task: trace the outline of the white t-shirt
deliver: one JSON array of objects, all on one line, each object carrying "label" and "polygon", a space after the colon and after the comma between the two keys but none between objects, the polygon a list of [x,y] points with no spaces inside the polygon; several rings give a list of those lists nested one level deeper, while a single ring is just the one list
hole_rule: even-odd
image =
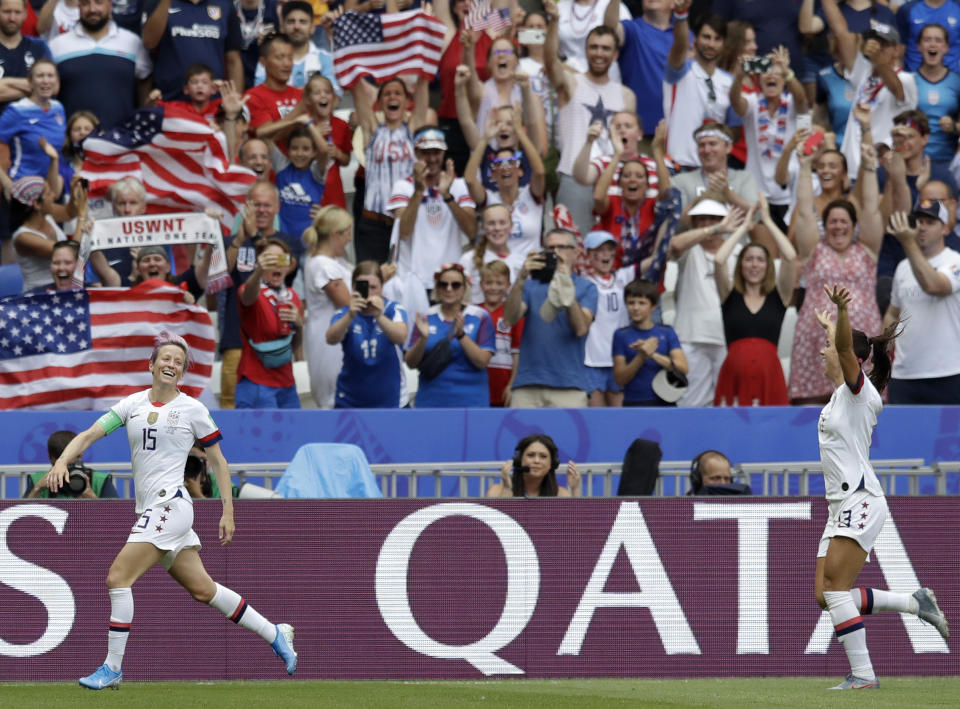
[{"label": "white t-shirt", "polygon": [[[183,484],[186,458],[197,439],[203,447],[217,443],[222,437],[207,408],[199,401],[181,392],[169,403],[158,406],[149,400],[149,389],[131,395],[112,406],[111,410],[125,427],[130,445],[132,469],[136,496],[136,514],[140,514],[146,509],[171,498]],[[101,420],[110,419],[109,411]],[[189,497],[184,488],[184,496]]]},{"label": "white t-shirt", "polygon": [[[476,268],[474,262],[475,249],[471,249],[463,254],[460,261],[472,282],[470,299],[471,303],[479,305],[485,301],[480,284],[480,273]],[[496,260],[502,260],[509,268],[511,285],[515,282],[518,274],[523,265],[525,258],[513,251],[504,256],[498,255],[489,245],[485,250],[483,260],[484,265]]]},{"label": "white t-shirt", "polygon": [[616,330],[629,324],[629,319],[624,302],[623,293],[624,287],[635,278],[636,270],[635,266],[626,266],[607,276],[595,274],[585,277],[596,285],[598,292],[597,311],[589,329],[585,346],[585,365],[592,367],[612,367],[612,341]]},{"label": "white t-shirt", "polygon": [[898,379],[924,379],[950,376],[960,374],[960,253],[946,248],[928,261],[934,269],[947,276],[951,283],[952,291],[950,295],[942,296],[928,295],[920,286],[907,258],[898,263],[894,276],[891,294],[891,305],[900,309],[903,332],[895,342],[896,353],[892,369],[892,377]]},{"label": "white t-shirt", "polygon": [[[783,205],[790,203],[790,195],[789,185],[782,187],[778,185],[775,176],[777,164],[786,145],[796,130],[796,111],[793,94],[784,93],[779,107],[772,117],[767,110],[760,111],[761,94],[756,93],[743,95],[749,107],[743,118],[743,127],[747,151],[746,169],[751,173],[758,186],[766,195],[770,204]],[[790,163],[797,163],[795,154],[790,157]],[[755,201],[755,196],[750,202]]]},{"label": "white t-shirt", "polygon": [[[543,204],[533,197],[529,184],[518,188],[518,196],[512,207],[512,227],[508,244],[511,252],[519,255],[523,259],[531,251],[540,249],[543,224]],[[486,193],[487,205],[502,204],[502,198],[498,191],[488,189]]]},{"label": "white t-shirt", "polygon": [[861,383],[856,393],[845,383],[836,388],[821,412],[818,423],[818,440],[824,476],[826,499],[831,502],[842,500],[852,494],[863,484],[864,489],[877,496],[883,496],[883,490],[870,463],[869,456],[872,434],[877,422],[877,416],[883,407],[881,397],[869,379],[861,373]]},{"label": "white t-shirt", "polygon": [[[697,61],[688,59],[683,68],[676,70],[666,65],[663,86],[664,114],[668,123],[667,151],[674,161],[685,167],[699,166],[700,162],[693,133],[707,118],[729,124],[730,103],[729,94],[733,79],[730,74],[716,67],[712,75],[707,74]],[[708,78],[713,87],[713,93],[709,92]]]},{"label": "white t-shirt", "polygon": [[[586,57],[586,37],[593,28],[604,24],[604,16],[610,0],[597,0],[591,5],[577,5],[573,2],[564,0],[557,3],[559,48],[560,55],[566,58],[564,63],[581,73],[585,73],[588,68]],[[618,82],[622,80],[618,62],[614,61],[609,70],[610,78]],[[619,19],[629,21],[632,17],[625,3],[621,2],[620,7]]]},{"label": "white t-shirt", "polygon": [[[399,242],[397,261],[398,271],[415,273],[426,289],[433,288],[434,274],[443,263],[459,262],[466,239],[457,223],[450,208],[436,191],[431,189],[425,192],[419,207],[416,223],[409,239],[399,240],[399,218],[394,226],[393,238]],[[395,182],[388,207],[396,215],[397,210],[407,206],[414,191],[413,176]],[[462,178],[455,178],[449,192],[460,207],[475,209],[476,205],[469,192],[465,182]]]},{"label": "white t-shirt", "polygon": [[[726,342],[722,318],[721,303],[714,276],[715,261],[714,254],[706,252],[698,242],[682,254],[677,260],[679,269],[676,290],[676,316],[674,328],[682,343],[708,344],[725,346]],[[738,245],[727,261],[728,274],[734,272],[737,256],[742,247]]]},{"label": "white t-shirt", "polygon": [[[50,270],[50,257],[43,258],[29,255],[22,255],[17,251],[16,256],[22,275],[24,292],[43,286],[52,285],[53,277]],[[20,226],[11,237],[14,244],[22,234],[27,233],[35,235],[45,239],[50,239],[47,235],[33,230],[26,226]],[[66,236],[51,216],[47,215],[45,219],[52,226],[55,236],[54,241],[58,242],[66,239]]]},{"label": "white t-shirt", "polygon": [[853,67],[847,76],[852,86],[857,87],[855,97],[849,113],[841,149],[848,162],[848,173],[853,179],[859,171],[862,133],[859,124],[853,116],[853,111],[858,101],[871,106],[871,133],[874,144],[883,143],[892,148],[892,138],[893,118],[903,111],[916,108],[918,95],[914,74],[898,69],[898,76],[904,92],[904,101],[899,101],[873,73],[873,66],[866,57],[859,52]]}]

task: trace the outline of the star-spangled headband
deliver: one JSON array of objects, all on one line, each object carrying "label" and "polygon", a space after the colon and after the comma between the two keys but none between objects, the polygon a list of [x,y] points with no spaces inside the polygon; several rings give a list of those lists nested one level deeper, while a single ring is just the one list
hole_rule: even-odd
[{"label": "star-spangled headband", "polygon": [[715,128],[707,128],[695,131],[695,138],[698,142],[702,137],[715,137],[723,140],[729,143],[732,143],[732,139],[724,132]]}]

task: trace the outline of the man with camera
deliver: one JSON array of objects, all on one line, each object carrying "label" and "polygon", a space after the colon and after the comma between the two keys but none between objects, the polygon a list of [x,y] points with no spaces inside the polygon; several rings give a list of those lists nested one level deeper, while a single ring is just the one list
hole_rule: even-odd
[{"label": "man with camera", "polygon": [[526,258],[504,306],[504,319],[511,327],[525,317],[518,367],[511,395],[511,405],[520,408],[560,407],[567,408],[586,407],[590,385],[584,365],[586,337],[597,309],[598,293],[595,284],[570,272],[576,255],[576,236],[566,229],[553,229],[545,235],[543,252],[531,252]]},{"label": "man with camera", "polygon": [[[93,470],[82,464],[82,455],[69,463],[70,481],[56,493],[51,493],[45,482],[46,471],[29,474],[24,497],[30,499],[58,497],[63,498],[79,498],[94,499],[119,497],[110,474]],[[65,448],[77,435],[72,431],[60,430],[50,435],[47,442],[48,454],[51,465],[59,458]]]}]

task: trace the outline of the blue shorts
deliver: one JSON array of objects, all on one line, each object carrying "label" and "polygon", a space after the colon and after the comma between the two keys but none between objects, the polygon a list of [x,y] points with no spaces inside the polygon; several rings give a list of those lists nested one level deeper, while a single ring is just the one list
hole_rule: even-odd
[{"label": "blue shorts", "polygon": [[613,367],[600,367],[586,366],[587,375],[587,379],[589,383],[588,389],[588,393],[593,391],[620,392],[621,388],[616,383],[613,376]]},{"label": "blue shorts", "polygon": [[295,386],[285,387],[275,387],[257,384],[245,378],[241,378],[237,383],[234,396],[236,409],[300,409],[300,400]]}]

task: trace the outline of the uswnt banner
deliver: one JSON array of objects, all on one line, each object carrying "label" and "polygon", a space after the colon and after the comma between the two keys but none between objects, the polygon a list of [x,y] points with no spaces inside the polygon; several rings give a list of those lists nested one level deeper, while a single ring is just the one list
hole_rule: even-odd
[{"label": "uswnt banner", "polygon": [[216,219],[203,212],[186,212],[184,213],[143,215],[100,219],[95,221],[91,230],[84,234],[73,279],[74,285],[79,288],[83,288],[84,270],[91,253],[96,250],[119,248],[138,248],[150,245],[168,245],[198,243],[212,249],[206,292],[214,293],[233,284],[228,272],[220,224]]},{"label": "uswnt banner", "polygon": [[[220,501],[197,500],[195,528],[205,546],[202,553],[206,568],[270,620],[296,626],[297,679],[445,679],[607,677],[840,676],[848,671],[848,662],[813,594],[816,549],[828,510],[822,498],[757,498],[747,499],[635,499],[239,501],[235,504],[237,533],[231,546],[217,544]],[[6,681],[74,681],[103,663],[110,610],[104,579],[134,520],[133,501],[17,502],[0,503],[0,674]],[[284,668],[265,642],[204,604],[196,603],[158,565],[135,586],[136,609],[123,667],[125,680],[285,679]],[[960,498],[928,497],[890,498],[890,515],[857,585],[908,592],[925,585],[936,590],[943,612],[956,625],[960,616],[960,559],[951,546],[960,534]],[[864,618],[874,665],[879,675],[958,675],[957,635],[947,640],[914,616],[884,613]]]}]

